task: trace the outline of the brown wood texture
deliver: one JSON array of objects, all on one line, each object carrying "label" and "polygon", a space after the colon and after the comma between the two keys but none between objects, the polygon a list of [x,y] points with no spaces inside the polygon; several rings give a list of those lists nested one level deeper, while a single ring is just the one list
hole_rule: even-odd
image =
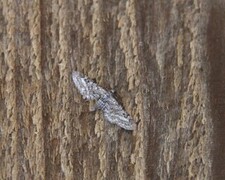
[{"label": "brown wood texture", "polygon": [[[61,0],[57,1],[49,0],[0,0],[0,146],[0,179],[68,179],[85,180],[104,179],[111,180],[122,179],[126,180],[171,179],[225,179],[225,174],[225,50],[225,1],[183,0],[162,1],[144,0]],[[100,112],[90,112],[89,102],[84,101],[72,82],[71,74],[73,70],[79,71],[93,79],[103,87],[109,90],[114,89],[118,99],[137,123],[137,129],[132,132],[126,131],[105,121]]]}]

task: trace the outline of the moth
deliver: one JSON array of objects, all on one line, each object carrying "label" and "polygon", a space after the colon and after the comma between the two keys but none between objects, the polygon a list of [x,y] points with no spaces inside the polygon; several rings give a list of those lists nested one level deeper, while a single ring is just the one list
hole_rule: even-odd
[{"label": "moth", "polygon": [[77,71],[72,72],[72,78],[75,85],[78,90],[83,97],[85,99],[90,101],[93,100],[96,102],[95,105],[95,110],[100,110],[103,112],[103,116],[105,120],[109,121],[110,123],[115,124],[126,130],[134,130],[136,126],[136,125],[133,120],[130,116],[122,107],[113,96],[113,94],[109,91],[107,91],[98,85],[88,78]]}]

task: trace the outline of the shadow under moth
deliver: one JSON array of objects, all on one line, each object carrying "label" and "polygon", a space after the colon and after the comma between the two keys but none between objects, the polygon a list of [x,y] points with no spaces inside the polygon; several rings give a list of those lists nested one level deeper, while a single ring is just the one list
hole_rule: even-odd
[{"label": "shadow under moth", "polygon": [[95,83],[91,80],[84,76],[80,73],[76,71],[75,70],[72,74],[72,78],[75,85],[78,90],[83,97],[83,99],[89,100],[89,101],[93,100],[96,102],[95,105],[95,110],[101,110],[103,113],[104,119],[105,119],[110,122],[110,123],[115,124],[127,130],[134,130],[136,126],[136,125],[133,120],[130,116],[122,107],[113,96],[113,94],[109,91],[107,91]]}]

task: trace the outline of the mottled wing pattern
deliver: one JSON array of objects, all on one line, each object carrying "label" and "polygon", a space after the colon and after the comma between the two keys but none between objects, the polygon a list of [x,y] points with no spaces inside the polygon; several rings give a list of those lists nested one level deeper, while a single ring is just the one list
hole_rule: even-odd
[{"label": "mottled wing pattern", "polygon": [[78,71],[74,71],[72,75],[73,80],[75,85],[83,97],[84,99],[91,100],[96,100],[96,108],[102,110],[104,118],[108,121],[121,127],[127,130],[134,130],[135,126],[135,124],[131,117],[127,114],[112,95],[110,92],[108,92],[86,77],[81,75]]},{"label": "mottled wing pattern", "polygon": [[118,104],[118,102],[113,98],[115,97],[111,96],[107,99],[106,98],[105,104],[107,104],[105,108],[103,110],[102,108],[104,118],[110,122],[119,126],[127,130],[134,130],[135,128],[135,124],[131,117],[123,110],[122,106]]},{"label": "mottled wing pattern", "polygon": [[89,100],[96,100],[100,98],[102,96],[108,92],[106,91],[95,83],[86,77],[81,75],[79,72],[75,71],[74,71],[72,75],[73,81],[75,85],[84,99]]}]

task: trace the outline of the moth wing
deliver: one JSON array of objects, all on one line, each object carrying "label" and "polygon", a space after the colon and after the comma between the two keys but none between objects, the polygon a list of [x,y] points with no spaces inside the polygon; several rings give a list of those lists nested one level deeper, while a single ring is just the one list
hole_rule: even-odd
[{"label": "moth wing", "polygon": [[91,100],[96,100],[100,98],[103,95],[107,93],[107,91],[106,91],[95,83],[86,77],[81,75],[79,72],[75,71],[72,74],[72,78],[75,85],[84,99]]},{"label": "moth wing", "polygon": [[103,115],[105,119],[114,124],[116,124],[121,127],[127,130],[134,130],[135,126],[134,121],[132,119],[123,109],[113,97],[111,97],[106,101],[107,105],[105,109],[103,111]]},{"label": "moth wing", "polygon": [[127,117],[122,115],[119,113],[118,112],[114,113],[109,113],[105,111],[103,111],[103,114],[104,118],[113,124],[115,124],[127,130],[134,130],[135,124],[131,121],[134,121],[130,118],[129,114]]}]

